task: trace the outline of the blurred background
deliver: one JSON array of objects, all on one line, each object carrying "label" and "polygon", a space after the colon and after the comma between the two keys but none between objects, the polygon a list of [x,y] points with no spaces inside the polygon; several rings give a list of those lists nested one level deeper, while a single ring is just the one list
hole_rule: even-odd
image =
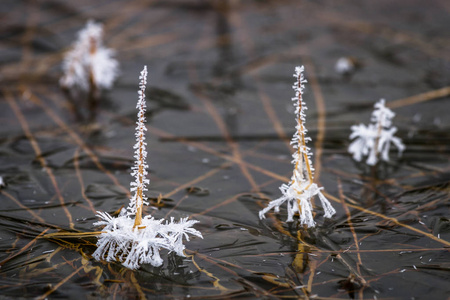
[{"label": "blurred background", "polygon": [[[255,298],[309,298],[408,299],[412,298],[443,299],[449,292],[448,252],[450,225],[448,216],[450,72],[450,2],[441,0],[423,1],[234,0],[100,1],[28,1],[4,0],[0,2],[0,175],[4,183],[0,190],[0,294],[9,297],[89,297],[142,298],[160,295],[168,297]],[[186,260],[167,253],[162,268],[146,266],[133,273],[118,265],[92,261],[95,239],[41,239],[46,234],[59,231],[94,232],[95,211],[115,212],[129,201],[139,71],[148,65],[148,147],[151,184],[147,195],[159,208],[146,210],[157,218],[189,216],[202,222],[196,226],[205,236],[187,243]],[[292,173],[290,140],[294,132],[295,118],[291,101],[294,67],[303,64],[308,82],[304,99],[308,107],[306,125],[309,130],[317,181],[338,212],[332,220],[324,220],[320,204],[316,211],[317,227],[297,236],[298,223],[287,224],[285,210],[260,222],[258,212],[270,200],[280,197],[279,186],[288,181]],[[104,24],[104,46],[113,49],[121,70],[112,88],[100,94],[94,105],[85,97],[71,98],[59,85],[63,58],[88,20]],[[374,103],[382,97],[396,114],[394,124],[407,149],[401,159],[392,151],[390,161],[372,170],[353,161],[347,150],[351,125],[369,122]]]}]

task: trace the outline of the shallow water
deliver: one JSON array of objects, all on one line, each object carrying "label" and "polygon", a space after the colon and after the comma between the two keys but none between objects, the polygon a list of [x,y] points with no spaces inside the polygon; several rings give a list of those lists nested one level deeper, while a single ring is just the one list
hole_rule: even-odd
[{"label": "shallow water", "polygon": [[[270,298],[443,299],[448,296],[450,231],[449,214],[449,123],[450,67],[449,4],[444,1],[397,3],[387,1],[254,1],[175,1],[3,1],[0,5],[0,174],[7,185],[0,189],[0,295],[12,298],[141,298],[157,296],[179,298]],[[146,211],[157,218],[189,216],[200,221],[195,227],[203,233],[204,239],[195,238],[187,243],[187,259],[164,253],[163,267],[143,266],[139,271],[130,271],[117,264],[97,262],[90,257],[95,248],[95,239],[43,239],[44,234],[64,231],[92,232],[97,210],[113,213],[128,203],[134,139],[138,75],[144,64],[149,66],[148,107],[148,147],[151,184],[147,196],[155,199],[162,194],[164,206]],[[323,220],[321,207],[317,207],[317,228],[301,231],[301,240],[297,239],[298,224],[285,223],[286,210],[260,221],[257,212],[280,194],[278,187],[289,180],[292,172],[290,140],[295,123],[291,101],[294,65],[305,65],[308,84],[304,98],[309,108],[307,120],[317,181],[338,212],[331,220]],[[62,57],[88,18],[105,23],[105,45],[116,50],[122,71],[112,90],[104,94],[96,110],[90,111],[85,100],[72,105],[58,85]],[[394,121],[407,148],[401,159],[391,152],[391,161],[371,170],[353,161],[347,151],[351,124],[368,123],[373,104],[383,97],[396,114]],[[335,72],[334,65],[340,57],[354,57],[358,63],[355,71],[345,77]]]}]

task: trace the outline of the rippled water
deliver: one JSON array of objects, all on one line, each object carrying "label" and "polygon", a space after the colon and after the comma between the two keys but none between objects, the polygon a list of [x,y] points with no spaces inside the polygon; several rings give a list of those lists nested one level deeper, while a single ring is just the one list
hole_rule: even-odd
[{"label": "rippled water", "polygon": [[[0,295],[11,298],[141,298],[157,296],[179,298],[271,298],[444,299],[449,293],[449,125],[450,66],[449,5],[444,1],[397,3],[386,1],[177,1],[3,1],[0,5],[0,173],[6,185],[0,188]],[[158,269],[147,265],[134,272],[115,264],[94,261],[90,256],[95,248],[95,238],[41,238],[52,232],[94,232],[95,211],[115,212],[128,203],[134,139],[138,75],[145,63],[149,67],[148,107],[150,185],[148,196],[154,199],[163,196],[163,206],[145,211],[158,218],[189,216],[200,221],[195,227],[203,233],[204,239],[195,238],[187,243],[186,259],[164,253],[165,264]],[[278,187],[289,180],[292,172],[289,142],[295,123],[291,101],[294,65],[305,65],[308,83],[305,100],[309,108],[307,118],[317,182],[323,187],[338,213],[330,220],[323,220],[321,208],[317,207],[317,228],[307,230],[285,222],[286,210],[260,221],[257,212],[280,194]],[[83,98],[72,104],[58,85],[63,55],[88,19],[104,22],[106,46],[115,49],[122,71],[112,90],[104,94],[94,111]],[[391,152],[391,161],[371,170],[353,161],[347,151],[351,124],[368,123],[373,104],[383,97],[396,114],[394,122],[407,148],[401,159]],[[353,73],[343,76],[333,69],[340,57],[352,57],[356,67]]]}]

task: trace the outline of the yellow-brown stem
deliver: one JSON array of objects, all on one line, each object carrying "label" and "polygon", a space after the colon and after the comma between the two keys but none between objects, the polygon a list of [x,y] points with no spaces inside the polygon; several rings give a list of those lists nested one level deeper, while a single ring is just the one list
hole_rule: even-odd
[{"label": "yellow-brown stem", "polygon": [[[303,179],[304,174],[303,173],[303,164],[302,160],[304,160],[306,168],[308,175],[308,186],[304,190],[300,191],[295,190],[299,195],[303,193],[303,191],[308,189],[312,185],[313,181],[313,177],[306,148],[306,143],[304,129],[303,121],[299,113],[298,120],[299,127],[297,133],[299,138],[297,152],[297,156],[298,158],[295,165],[294,170],[297,170],[300,175],[300,179]],[[300,114],[302,110],[302,95],[303,94],[299,93],[298,98],[298,107]],[[298,78],[298,89],[301,90],[301,74]],[[299,198],[296,199],[299,209],[301,209],[301,204]],[[303,146],[305,151],[301,151]]]},{"label": "yellow-brown stem", "polygon": [[[378,147],[381,134],[382,128],[382,126],[381,121],[378,121],[377,128],[377,136],[375,142],[375,155],[378,162],[379,154]],[[383,115],[381,112],[379,120],[382,120]]]},{"label": "yellow-brown stem", "polygon": [[97,51],[97,44],[94,38],[92,37],[91,37],[89,42],[90,46],[89,49],[91,62],[89,65],[89,92],[88,96],[89,112],[89,117],[92,121],[93,120],[97,106],[97,98],[98,89],[96,85],[96,79],[93,70],[93,57]]},{"label": "yellow-brown stem", "polygon": [[[142,224],[143,202],[143,198],[144,176],[144,163],[143,158],[144,160],[143,154],[144,144],[144,132],[141,132],[139,136],[139,158],[138,178],[139,184],[136,191],[136,213],[135,217],[134,228],[138,227]],[[138,119],[143,120],[144,116],[141,108],[141,112]]]},{"label": "yellow-brown stem", "polygon": [[141,225],[142,223],[142,212],[143,208],[142,201],[142,191],[138,191],[137,195],[136,204],[136,212],[134,225],[133,227],[135,228]]},{"label": "yellow-brown stem", "polygon": [[[303,156],[308,174],[308,180],[311,185],[313,181],[313,177],[310,164],[309,159],[306,152],[306,145],[303,122],[300,115],[299,114],[298,122],[300,126],[299,127],[298,132],[299,140],[299,144],[297,150],[298,157],[299,157]],[[298,159],[295,165],[295,170],[298,170],[302,180],[303,178],[303,171],[302,160]],[[303,94],[299,93],[298,100],[299,112],[303,111],[302,110],[302,95]],[[298,81],[298,87],[300,90],[301,86],[301,79],[299,74]],[[304,147],[305,149],[302,154],[301,148]]]},{"label": "yellow-brown stem", "polygon": [[97,45],[96,40],[92,37],[90,37],[89,42],[90,45],[89,50],[90,54],[93,55],[96,53],[97,49]]}]

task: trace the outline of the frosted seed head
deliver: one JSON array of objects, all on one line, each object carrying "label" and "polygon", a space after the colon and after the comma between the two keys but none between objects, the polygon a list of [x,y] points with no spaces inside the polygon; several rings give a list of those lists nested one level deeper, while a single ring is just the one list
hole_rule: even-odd
[{"label": "frosted seed head", "polygon": [[119,71],[119,64],[114,58],[114,51],[103,46],[102,38],[103,34],[103,27],[100,23],[96,23],[89,19],[86,25],[77,35],[77,39],[74,43],[71,50],[65,55],[62,67],[64,74],[60,81],[60,85],[66,88],[72,89],[76,89],[87,92],[90,88],[90,76],[92,75],[93,84],[99,89],[107,89],[111,88],[113,82],[117,76]]},{"label": "frosted seed head", "polygon": [[398,128],[392,127],[392,118],[396,115],[390,109],[385,106],[385,100],[382,99],[374,105],[375,108],[370,119],[372,123],[367,126],[363,124],[355,125],[351,127],[352,132],[349,138],[354,141],[349,145],[348,152],[352,154],[353,158],[358,161],[362,161],[363,157],[367,156],[366,164],[372,166],[376,165],[380,158],[385,161],[389,161],[389,149],[392,142],[398,149],[400,154],[404,150],[404,146],[400,138],[394,136]]}]

